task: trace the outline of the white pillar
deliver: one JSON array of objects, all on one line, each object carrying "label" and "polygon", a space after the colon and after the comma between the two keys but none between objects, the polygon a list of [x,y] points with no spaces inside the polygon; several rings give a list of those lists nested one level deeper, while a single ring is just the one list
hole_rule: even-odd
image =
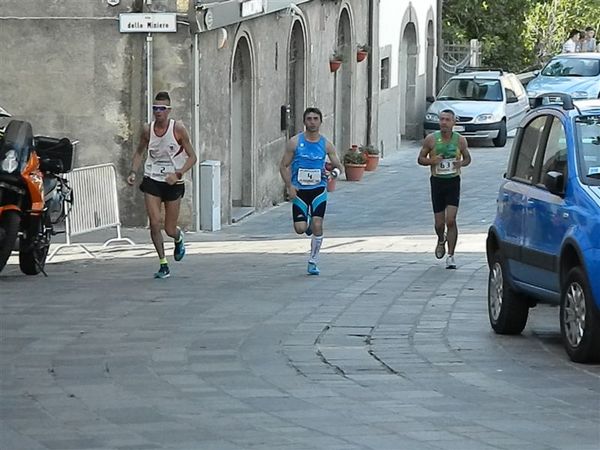
[{"label": "white pillar", "polygon": [[206,160],[201,162],[200,167],[200,184],[201,182],[200,195],[201,229],[209,231],[217,231],[221,229],[221,179],[220,175],[221,165],[221,161],[211,160]]}]

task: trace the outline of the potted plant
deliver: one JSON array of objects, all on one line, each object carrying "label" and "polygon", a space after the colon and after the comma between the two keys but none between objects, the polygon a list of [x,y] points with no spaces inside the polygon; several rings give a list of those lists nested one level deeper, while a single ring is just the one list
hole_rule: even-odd
[{"label": "potted plant", "polygon": [[344,57],[342,53],[336,50],[332,55],[329,62],[330,66],[330,70],[332,73],[337,71],[340,67],[343,61],[344,61]]},{"label": "potted plant", "polygon": [[364,153],[359,151],[349,150],[344,156],[343,162],[344,162],[346,178],[349,181],[360,181],[364,173],[366,166],[367,159]]},{"label": "potted plant", "polygon": [[380,154],[379,149],[373,145],[367,145],[360,148],[361,152],[366,156],[367,160],[365,171],[373,171],[377,168],[379,160]]},{"label": "potted plant", "polygon": [[370,46],[366,44],[362,44],[357,47],[357,62],[361,62],[366,59],[371,49],[371,47]]}]

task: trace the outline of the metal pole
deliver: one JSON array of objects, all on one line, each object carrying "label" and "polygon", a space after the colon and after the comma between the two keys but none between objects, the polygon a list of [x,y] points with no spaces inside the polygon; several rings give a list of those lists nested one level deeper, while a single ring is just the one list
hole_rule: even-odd
[{"label": "metal pole", "polygon": [[193,200],[194,228],[197,233],[201,229],[200,192],[200,137],[200,77],[199,73],[200,67],[199,42],[199,33],[195,33],[193,44],[193,62],[194,68],[193,97],[194,101],[193,116],[193,143],[197,159],[192,170],[193,190]]},{"label": "metal pole", "polygon": [[147,65],[146,69],[147,97],[147,123],[151,123],[153,115],[152,113],[153,93],[153,40],[152,33],[148,33],[146,40],[146,59]]}]

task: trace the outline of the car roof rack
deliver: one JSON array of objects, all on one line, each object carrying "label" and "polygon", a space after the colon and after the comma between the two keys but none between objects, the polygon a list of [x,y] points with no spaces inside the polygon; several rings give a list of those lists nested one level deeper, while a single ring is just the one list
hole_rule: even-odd
[{"label": "car roof rack", "polygon": [[486,72],[499,72],[501,76],[502,75],[504,74],[504,70],[501,68],[486,67],[478,66],[464,66],[466,67],[458,68],[456,69],[455,73],[458,74],[469,72],[475,72],[479,71]]},{"label": "car roof rack", "polygon": [[[567,94],[563,93],[550,92],[538,95],[535,99],[533,105],[533,109],[543,106],[561,106],[565,110],[571,110],[575,109],[571,96]],[[561,101],[556,101],[555,99],[559,99]]]}]

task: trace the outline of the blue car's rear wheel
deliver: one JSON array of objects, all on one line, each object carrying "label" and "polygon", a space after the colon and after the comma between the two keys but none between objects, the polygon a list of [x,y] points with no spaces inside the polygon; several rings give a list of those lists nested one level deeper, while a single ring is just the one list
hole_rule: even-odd
[{"label": "blue car's rear wheel", "polygon": [[524,299],[519,299],[515,292],[508,282],[508,274],[506,270],[506,265],[499,251],[496,251],[491,262],[488,283],[488,312],[490,323],[495,332],[499,334],[519,334],[524,328],[528,319],[529,305]]},{"label": "blue car's rear wheel", "polygon": [[574,267],[568,273],[561,294],[560,323],[564,346],[570,358],[576,362],[591,362],[600,361],[600,320],[594,308],[590,289],[585,272],[579,267]]}]

